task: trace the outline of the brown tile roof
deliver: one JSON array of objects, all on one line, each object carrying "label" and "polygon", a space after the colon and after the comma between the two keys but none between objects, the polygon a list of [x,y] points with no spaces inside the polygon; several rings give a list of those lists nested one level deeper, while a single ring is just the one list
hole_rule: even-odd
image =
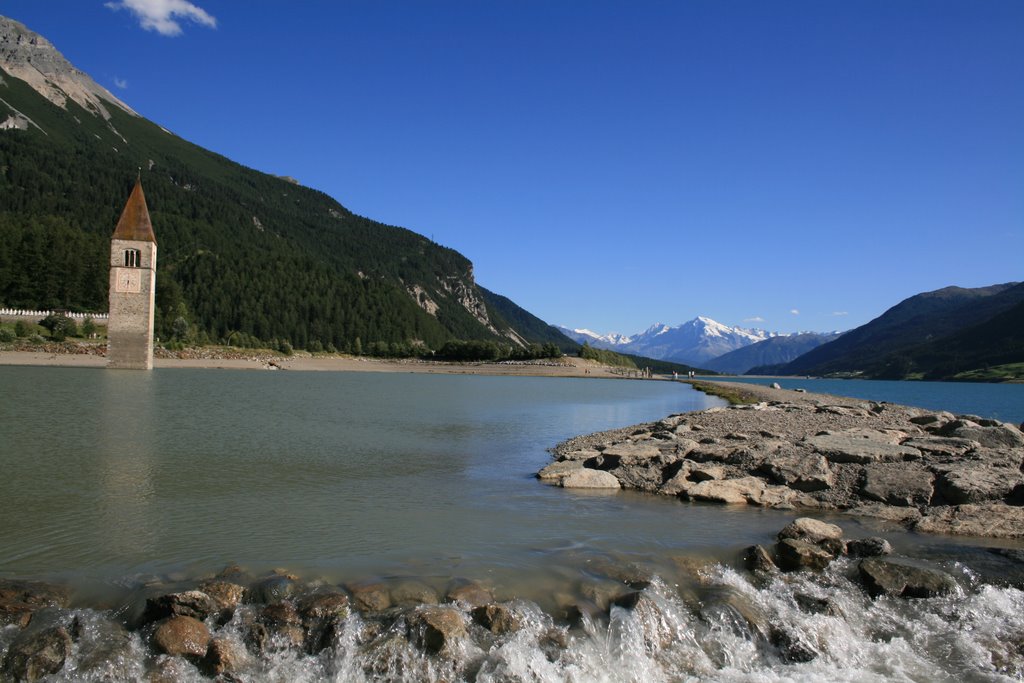
[{"label": "brown tile roof", "polygon": [[156,242],[140,179],[138,178],[114,231],[112,238],[115,239]]}]

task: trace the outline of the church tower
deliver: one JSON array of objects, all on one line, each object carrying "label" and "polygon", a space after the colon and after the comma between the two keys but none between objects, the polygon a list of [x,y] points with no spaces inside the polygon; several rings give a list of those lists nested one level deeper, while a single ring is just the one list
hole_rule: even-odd
[{"label": "church tower", "polygon": [[111,239],[109,291],[109,304],[107,368],[153,369],[153,340],[155,297],[155,275],[157,246],[140,179],[136,183],[123,211]]}]

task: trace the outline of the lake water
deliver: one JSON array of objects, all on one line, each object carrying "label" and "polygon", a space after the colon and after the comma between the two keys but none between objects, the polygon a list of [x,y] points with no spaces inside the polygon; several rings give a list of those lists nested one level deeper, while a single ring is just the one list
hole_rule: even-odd
[{"label": "lake water", "polygon": [[[746,507],[691,504],[646,494],[574,492],[540,484],[532,475],[551,460],[547,449],[565,438],[722,404],[679,383],[588,379],[494,377],[406,374],[167,370],[144,372],[0,366],[0,576],[55,579],[75,586],[79,601],[114,602],[125,587],[197,577],[235,562],[254,573],[282,567],[306,580],[338,583],[375,577],[413,577],[442,588],[452,576],[477,580],[536,615],[513,639],[466,648],[463,663],[445,664],[411,650],[385,666],[360,642],[361,618],[355,615],[334,649],[315,657],[283,652],[249,665],[254,680],[422,680],[440,677],[483,680],[866,680],[891,677],[912,680],[990,680],[1024,672],[1020,653],[1011,649],[1002,671],[992,664],[992,642],[1024,642],[1024,594],[1014,589],[985,587],[951,598],[914,604],[867,600],[837,567],[827,579],[801,575],[758,586],[731,568],[740,548],[766,542],[797,514]],[[597,580],[606,565],[642,565],[662,577],[649,589],[661,617],[613,607],[606,621],[586,622],[556,655],[537,646],[557,624],[550,618],[563,596]],[[785,622],[820,655],[801,665],[783,661],[771,645],[738,623],[728,608],[708,608],[723,593],[753,605],[771,621]],[[842,608],[836,617],[806,615],[793,602],[800,593],[831,595]],[[956,542],[883,530],[906,553],[956,547]],[[150,661],[139,635],[131,636],[138,657],[105,674],[114,679],[142,677]],[[693,559],[721,561],[697,586],[679,587]],[[880,528],[838,516],[849,537],[877,534]],[[87,632],[99,612],[79,608],[76,623]],[[74,653],[62,680],[77,680],[75,657]],[[0,650],[14,636],[0,628]]]},{"label": "lake water", "polygon": [[877,401],[884,401],[939,410],[944,410],[960,414],[971,414],[1017,424],[1024,422],[1024,384],[1017,383],[924,382],[873,380],[773,377],[715,377],[704,378],[725,381],[737,381],[769,385],[776,382],[784,389],[803,388],[810,391]]}]

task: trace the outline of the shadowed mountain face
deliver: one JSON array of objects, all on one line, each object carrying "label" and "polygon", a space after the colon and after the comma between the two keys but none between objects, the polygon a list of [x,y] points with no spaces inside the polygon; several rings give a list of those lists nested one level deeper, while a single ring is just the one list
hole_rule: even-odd
[{"label": "shadowed mountain face", "polygon": [[1024,362],[1024,325],[1019,324],[1024,294],[1024,284],[1008,283],[971,289],[950,287],[913,296],[896,305],[874,320],[780,367],[756,369],[762,371],[798,375],[853,375],[882,378],[925,377],[931,379],[945,378],[989,365],[1001,365]]},{"label": "shadowed mountain face", "polygon": [[811,350],[836,339],[840,333],[815,333],[814,332],[772,337],[730,352],[706,362],[705,367],[718,372],[742,374],[757,366],[783,364],[792,361]]},{"label": "shadowed mountain face", "polygon": [[[411,231],[382,224],[351,213],[331,197],[291,181],[249,169],[184,140],[141,117],[65,59],[47,40],[14,21],[0,17],[0,304],[19,307],[105,311],[109,238],[136,176],[141,174],[161,254],[157,283],[157,336],[169,338],[172,321],[182,317],[199,336],[217,340],[235,339],[286,340],[301,348],[332,344],[341,350],[374,342],[397,344],[421,343],[435,349],[451,338],[490,340],[510,345],[550,341],[551,332],[506,298],[499,313],[476,284],[471,263],[464,256]],[[530,321],[530,331],[515,330],[509,318]],[[572,343],[559,335],[558,344]]]}]

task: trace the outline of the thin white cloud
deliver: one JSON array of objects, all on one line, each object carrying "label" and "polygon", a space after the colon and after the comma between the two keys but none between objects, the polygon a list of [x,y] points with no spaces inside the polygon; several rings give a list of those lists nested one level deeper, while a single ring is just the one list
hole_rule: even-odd
[{"label": "thin white cloud", "polygon": [[114,77],[114,85],[119,89],[124,90],[128,88],[128,81],[125,79],[117,77]]},{"label": "thin white cloud", "polygon": [[793,315],[799,315],[800,313],[801,312],[797,309],[792,309],[788,312]]},{"label": "thin white cloud", "polygon": [[765,322],[765,319],[760,316],[752,316],[754,317],[747,318],[742,321],[745,322],[754,322],[758,323]]},{"label": "thin white cloud", "polygon": [[188,21],[215,29],[217,25],[217,19],[188,0],[116,0],[105,3],[106,7],[116,10],[126,9],[137,17],[143,29],[155,31],[166,36],[176,36],[181,34],[183,30],[179,20]]},{"label": "thin white cloud", "polygon": [[831,314],[831,315],[836,317],[847,316],[849,312],[845,311],[836,311]]}]

